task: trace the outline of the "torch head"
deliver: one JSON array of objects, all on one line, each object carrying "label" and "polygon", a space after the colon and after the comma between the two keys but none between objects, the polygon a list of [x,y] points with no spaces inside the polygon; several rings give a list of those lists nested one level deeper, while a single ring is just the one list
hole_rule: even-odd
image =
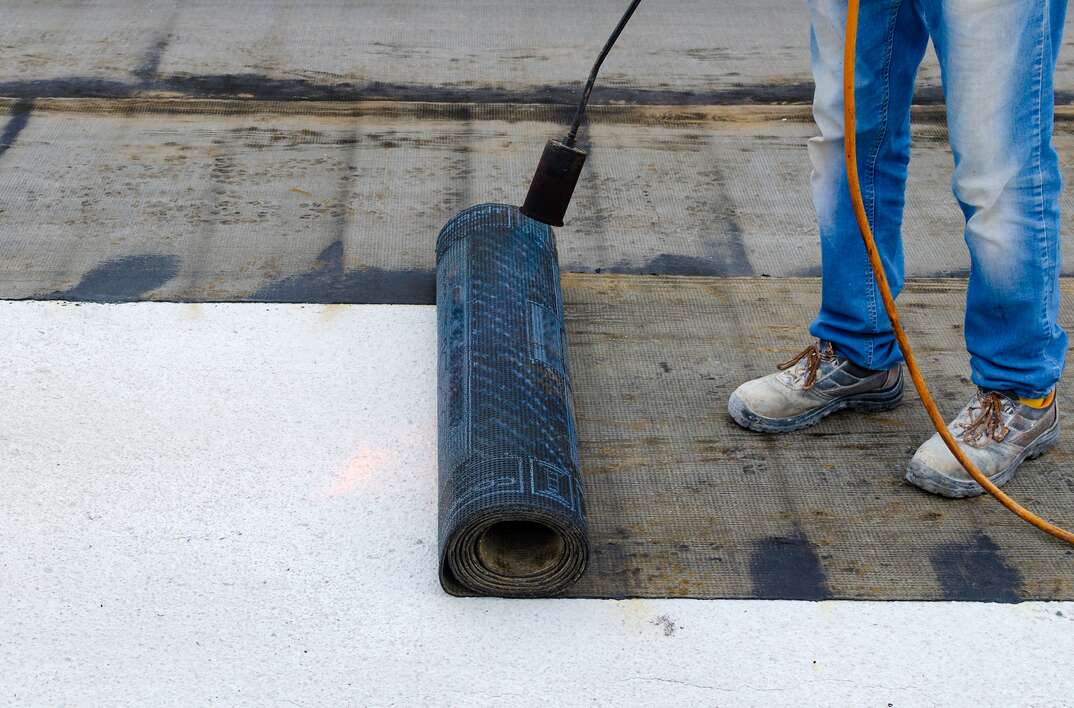
[{"label": "torch head", "polygon": [[585,151],[557,140],[551,140],[546,145],[520,212],[528,217],[552,226],[563,226],[565,213],[569,205],[587,155]]}]

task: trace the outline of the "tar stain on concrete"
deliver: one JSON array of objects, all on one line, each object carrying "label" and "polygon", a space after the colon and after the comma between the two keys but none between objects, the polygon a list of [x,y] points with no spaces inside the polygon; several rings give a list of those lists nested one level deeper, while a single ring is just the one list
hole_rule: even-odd
[{"label": "tar stain on concrete", "polygon": [[750,560],[749,570],[753,584],[754,596],[760,599],[819,600],[829,599],[832,595],[827,585],[827,579],[817,554],[811,543],[801,533],[791,536],[773,536],[757,540]]},{"label": "tar stain on concrete", "polygon": [[337,239],[319,254],[311,270],[301,274],[286,277],[264,286],[245,300],[265,302],[336,304],[435,304],[435,272],[415,269],[391,270],[376,268],[362,268],[347,270],[343,267],[343,242]]},{"label": "tar stain on concrete", "polygon": [[15,143],[19,135],[28,124],[33,107],[33,100],[21,99],[13,104],[9,111],[9,118],[0,134],[0,158]]},{"label": "tar stain on concrete", "polygon": [[1022,577],[1019,571],[1004,560],[996,543],[986,533],[978,532],[967,542],[941,545],[930,553],[930,561],[941,585],[945,600],[999,602],[1021,602]]},{"label": "tar stain on concrete", "polygon": [[[714,167],[698,175],[704,180],[705,192],[711,194],[709,198],[687,206],[690,221],[699,225],[700,233],[696,235],[702,251],[700,256],[669,253],[660,254],[640,265],[623,259],[606,268],[596,269],[597,273],[637,275],[722,276],[755,276],[756,272],[746,249],[744,231],[734,212],[734,202],[728,189],[729,178],[720,168]],[[680,137],[686,149],[699,149],[705,142],[704,136],[687,135]],[[671,149],[681,149],[672,145]]]},{"label": "tar stain on concrete", "polygon": [[628,275],[668,275],[691,276],[733,276],[742,274],[738,268],[730,266],[725,260],[666,253],[651,259],[643,265],[636,266],[623,262],[597,272]]},{"label": "tar stain on concrete", "polygon": [[624,544],[630,537],[630,531],[618,526],[610,532],[616,538],[592,544],[592,554],[587,574],[598,576],[600,586],[615,588],[607,596],[614,599],[623,599],[637,596],[646,585],[642,577],[642,570],[630,551],[625,548]]},{"label": "tar stain on concrete", "polygon": [[453,211],[459,211],[472,205],[474,172],[473,156],[475,133],[471,106],[459,106],[461,127],[457,142],[451,148],[453,155],[449,174],[446,175],[446,183],[444,195],[446,205]]},{"label": "tar stain on concrete", "polygon": [[[238,96],[260,100],[310,100],[333,101],[380,100],[485,103],[575,104],[583,82],[575,82],[507,88],[496,86],[343,81],[323,83],[302,79],[273,78],[254,73],[215,74],[201,75],[190,74],[156,75],[160,57],[170,41],[170,35],[157,40],[135,73],[138,84],[94,77],[76,76],[0,82],[0,95],[15,98],[51,97],[56,98],[128,98],[143,91],[175,93],[194,98],[232,98]],[[735,86],[708,91],[699,91],[599,85],[594,89],[592,103],[622,103],[642,105],[728,105],[735,104],[808,103],[812,98],[813,86],[809,81]],[[917,102],[932,98],[927,89]]]},{"label": "tar stain on concrete", "polygon": [[[698,176],[705,179],[705,191],[710,196],[696,203],[692,200],[688,200],[687,211],[704,230],[699,236],[706,257],[716,263],[726,276],[754,276],[755,272],[745,246],[743,231],[735,213],[734,202],[729,189],[732,179],[718,163],[714,164]],[[704,137],[696,138],[700,144],[705,142]]]},{"label": "tar stain on concrete", "polygon": [[[821,277],[822,274],[821,265],[810,265],[791,270],[787,273],[786,277],[810,278]],[[771,277],[767,274],[760,274],[765,277]]]},{"label": "tar stain on concrete", "polygon": [[78,284],[70,289],[49,293],[43,299],[52,299],[97,302],[126,302],[138,299],[165,284],[179,273],[180,259],[173,255],[138,255],[106,261],[86,273]]},{"label": "tar stain on concrete", "polygon": [[163,56],[172,40],[171,32],[160,34],[148,48],[140,63],[133,71],[133,75],[144,83],[152,82],[157,76]]}]

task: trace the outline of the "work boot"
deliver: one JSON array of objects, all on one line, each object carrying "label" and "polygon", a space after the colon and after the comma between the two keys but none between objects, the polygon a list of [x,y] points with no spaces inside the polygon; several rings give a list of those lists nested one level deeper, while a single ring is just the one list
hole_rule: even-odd
[{"label": "work boot", "polygon": [[[998,486],[1008,483],[1023,460],[1039,457],[1056,443],[1059,435],[1058,407],[1054,399],[1045,408],[1036,408],[1022,403],[1011,394],[980,389],[948,427],[961,448],[988,479]],[[906,480],[924,490],[950,498],[972,497],[982,494],[985,490],[971,478],[947,447],[937,432],[918,449],[907,468]]]},{"label": "work boot", "polygon": [[899,363],[885,371],[868,370],[835,353],[830,342],[818,341],[793,358],[777,367],[781,371],[743,383],[731,396],[728,403],[729,415],[742,427],[759,432],[774,433],[789,432],[812,426],[829,414],[845,409],[864,411],[879,411],[892,409],[899,404],[903,391],[902,367]]}]

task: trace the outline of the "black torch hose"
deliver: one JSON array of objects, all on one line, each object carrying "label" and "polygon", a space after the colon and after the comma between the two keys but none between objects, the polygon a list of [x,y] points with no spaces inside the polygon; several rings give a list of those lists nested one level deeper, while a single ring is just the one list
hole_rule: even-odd
[{"label": "black torch hose", "polygon": [[568,146],[574,146],[579,128],[582,122],[598,74],[602,64],[642,0],[633,0],[604,46],[591,71],[575,114],[570,131],[563,142]]}]

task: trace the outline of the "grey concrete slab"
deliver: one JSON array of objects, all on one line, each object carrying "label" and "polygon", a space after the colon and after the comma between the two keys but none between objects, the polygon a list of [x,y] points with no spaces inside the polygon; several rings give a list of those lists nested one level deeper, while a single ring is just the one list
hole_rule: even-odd
[{"label": "grey concrete slab", "polygon": [[[98,2],[7,0],[0,9],[1,96],[122,96],[161,92],[193,96],[280,98],[392,98],[404,100],[525,101],[570,101],[627,1],[623,0],[530,2],[487,0],[382,0],[359,3],[336,1],[297,3],[292,0],[221,2],[106,0]],[[644,3],[607,64],[595,100],[695,104],[810,100],[808,13],[804,2],[793,0],[670,0]],[[1063,101],[1074,100],[1074,51],[1066,50],[1057,82]],[[921,101],[938,99],[939,73],[931,56],[921,71]],[[1067,32],[1066,44],[1074,43],[1074,33]]]},{"label": "grey concrete slab", "polygon": [[[562,131],[554,110],[533,106],[395,106],[384,104],[143,103],[74,101],[46,103],[29,112],[29,102],[8,105],[8,146],[0,157],[0,297],[19,298],[320,301],[329,302],[431,302],[435,236],[457,210],[483,200],[520,203],[544,141]],[[806,140],[815,130],[803,111],[646,112],[612,109],[597,114],[585,139],[592,151],[565,228],[559,230],[560,257],[565,271],[702,275],[816,275],[819,268],[818,238],[809,193]],[[919,276],[961,274],[968,266],[960,214],[949,192],[951,163],[942,126],[924,122],[915,130],[905,234],[909,274]],[[1068,184],[1074,183],[1074,134],[1064,125],[1058,137]],[[1065,248],[1064,273],[1074,274],[1074,248]],[[1074,190],[1062,198],[1066,214],[1074,213]],[[1063,235],[1068,245],[1074,231],[1068,218]]]},{"label": "grey concrete slab", "polygon": [[596,705],[713,706],[889,705],[1062,706],[1074,692],[1074,676],[1063,658],[1074,652],[1074,603],[822,602],[649,600],[503,600],[450,598],[436,580],[435,312],[429,307],[258,305],[0,303],[0,322],[19,334],[0,347],[0,480],[4,487],[0,527],[0,702],[10,705],[147,705],[592,706]]}]

